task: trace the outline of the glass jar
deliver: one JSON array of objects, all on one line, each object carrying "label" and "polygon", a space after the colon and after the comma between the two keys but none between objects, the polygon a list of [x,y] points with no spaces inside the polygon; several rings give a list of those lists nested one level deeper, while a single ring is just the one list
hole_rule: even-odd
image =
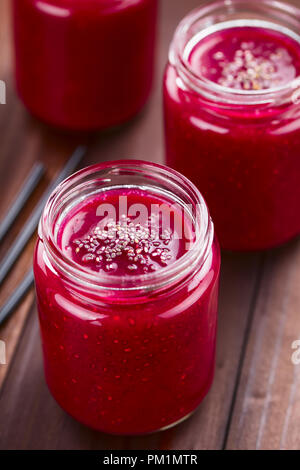
[{"label": "glass jar", "polygon": [[[119,434],[138,434],[152,432],[175,424],[190,414],[200,403],[210,388],[214,372],[220,256],[213,226],[205,203],[199,192],[187,179],[176,172],[163,166],[137,161],[120,161],[96,165],[80,171],[61,184],[49,199],[41,219],[34,259],[34,269],[46,378],[50,391],[64,410],[84,424],[100,431]],[[142,273],[138,270],[126,276],[95,270],[69,256],[65,234],[80,230],[87,231],[81,226],[87,222],[94,224],[93,200],[108,202],[109,194],[124,194],[125,190],[131,193],[131,203],[135,202],[135,194],[143,194],[138,199],[146,202],[151,195],[162,202],[172,201],[187,214],[188,223],[192,225],[189,249],[172,263],[150,272]],[[83,205],[88,209],[81,218],[77,209]],[[81,245],[75,239],[76,255]],[[94,236],[91,243],[99,245]],[[70,230],[69,221],[75,221]],[[161,241],[152,243],[155,248]],[[89,248],[85,240],[83,248]],[[152,260],[156,259],[152,250]]]},{"label": "glass jar", "polygon": [[[271,0],[252,1],[231,0],[207,2],[189,15],[180,23],[170,48],[169,60],[164,77],[164,95],[166,158],[168,165],[182,172],[198,186],[207,202],[216,227],[221,247],[231,250],[253,250],[270,248],[287,241],[300,233],[299,205],[300,201],[300,99],[300,68],[300,9],[290,4]],[[255,39],[242,47],[254,48],[256,37],[266,35],[261,45],[267,48],[276,44],[275,56],[270,53],[271,60],[287,60],[287,66],[281,70],[282,77],[277,77],[273,84],[268,74],[258,76],[258,82],[234,83],[233,77],[235,72],[226,68],[226,51],[223,55],[229,29],[233,34],[230,47],[238,42],[241,34],[250,32]],[[207,56],[216,44],[223,50],[215,50],[214,65],[219,58],[222,67],[230,73],[225,80],[216,81],[208,74],[216,74],[218,70],[210,62],[205,70]],[[290,68],[290,58],[284,49],[293,51],[296,68]],[[254,72],[251,68],[242,70],[242,74]],[[271,76],[279,69],[280,63],[277,68],[271,67]],[[250,54],[241,50],[236,55]],[[201,69],[195,70],[195,62]],[[197,52],[192,58],[192,50]]]},{"label": "glass jar", "polygon": [[152,83],[157,6],[157,0],[13,0],[14,35],[16,64],[16,83],[18,92],[26,107],[36,116],[49,124],[70,130],[95,130],[118,125],[130,119],[143,107],[149,95]]}]

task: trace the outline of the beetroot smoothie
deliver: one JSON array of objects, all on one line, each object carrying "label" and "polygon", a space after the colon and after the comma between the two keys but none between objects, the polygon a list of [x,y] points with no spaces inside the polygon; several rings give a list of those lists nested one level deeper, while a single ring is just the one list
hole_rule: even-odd
[{"label": "beetroot smoothie", "polygon": [[[300,175],[300,112],[298,91],[300,84],[300,37],[292,27],[275,23],[276,13],[270,6],[267,19],[262,18],[265,1],[255,5],[242,0],[233,2],[233,11],[224,6],[223,14],[213,26],[204,27],[203,20],[214,14],[217,3],[213,3],[205,13],[200,9],[181,22],[170,50],[170,62],[166,70],[164,82],[164,91],[166,154],[168,164],[182,172],[198,186],[208,203],[223,248],[234,250],[252,250],[269,248],[287,241],[300,233],[300,220],[298,207],[300,203],[300,187],[298,183]],[[295,8],[295,17],[300,24],[299,10]],[[276,9],[287,8],[277,2]]]},{"label": "beetroot smoothie", "polygon": [[26,107],[36,116],[52,125],[72,130],[93,130],[121,124],[131,118],[143,107],[150,93],[153,74],[155,30],[158,0],[13,0],[14,34],[16,65],[16,83],[18,92]]},{"label": "beetroot smoothie", "polygon": [[204,201],[196,189],[177,173],[160,166],[137,162],[114,162],[82,170],[64,183],[49,201],[41,221],[34,262],[35,278],[47,384],[57,402],[70,414],[81,422],[97,430],[119,434],[137,434],[155,431],[174,424],[186,417],[198,406],[210,387],[214,371],[220,257],[211,222]]},{"label": "beetroot smoothie", "polygon": [[[183,225],[183,219],[179,212],[171,222],[172,227],[163,228],[163,220],[169,213],[172,206],[171,202],[154,196],[147,192],[137,189],[117,189],[87,199],[80,204],[65,218],[58,235],[58,243],[63,252],[78,264],[84,266],[98,273],[112,273],[119,276],[140,275],[155,271],[174,262],[187,252],[188,239],[180,238],[174,231],[179,223]],[[128,209],[143,205],[146,213],[140,217],[140,222],[136,222],[136,210],[132,210],[135,214],[131,217],[124,213],[119,217],[120,206],[125,199]],[[116,213],[116,217],[103,216],[107,205],[111,205]],[[161,214],[152,214],[154,207],[162,208]]]},{"label": "beetroot smoothie", "polygon": [[246,26],[227,27],[224,23],[222,29],[210,34],[195,44],[189,53],[188,60],[192,71],[196,74],[219,85],[239,90],[253,91],[258,90],[266,90],[286,85],[299,76],[300,70],[300,46],[298,42],[280,32],[266,27]]}]

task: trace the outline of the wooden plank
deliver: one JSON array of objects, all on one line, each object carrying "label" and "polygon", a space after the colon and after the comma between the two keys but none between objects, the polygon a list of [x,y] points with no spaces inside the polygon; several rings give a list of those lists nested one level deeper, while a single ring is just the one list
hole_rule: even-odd
[{"label": "wooden plank", "polygon": [[10,0],[2,0],[0,3],[0,79],[5,80],[11,75],[12,63],[12,58],[11,35],[11,24],[9,20],[10,10]]},{"label": "wooden plank", "polygon": [[299,421],[300,417],[300,365],[293,365],[291,358],[294,351],[291,346],[295,340],[300,340],[300,239],[269,254],[267,260],[259,296],[255,312],[254,319],[241,377],[240,385],[226,448],[233,449],[300,449]]}]

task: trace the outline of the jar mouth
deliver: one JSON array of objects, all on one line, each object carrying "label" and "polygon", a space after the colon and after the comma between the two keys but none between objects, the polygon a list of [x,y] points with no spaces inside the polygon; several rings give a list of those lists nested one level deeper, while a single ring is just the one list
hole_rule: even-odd
[{"label": "jar mouth", "polygon": [[[95,291],[105,290],[114,291],[120,291],[134,294],[138,291],[147,291],[158,290],[175,283],[188,276],[203,265],[211,249],[214,236],[214,230],[205,201],[196,187],[186,178],[174,170],[160,165],[137,160],[123,160],[93,165],[77,172],[58,186],[51,195],[45,207],[39,226],[39,236],[44,243],[45,249],[52,266],[66,279],[76,285],[84,285],[84,289]],[[173,194],[176,200],[180,200],[183,207],[188,205],[193,228],[193,242],[190,249],[179,258],[169,265],[151,273],[126,276],[122,276],[93,271],[85,266],[80,265],[66,255],[57,242],[57,233],[66,213],[80,201],[84,200],[98,190],[102,192],[106,189],[119,188],[125,180],[130,184],[130,180],[134,180],[141,184],[169,194]]]},{"label": "jar mouth", "polygon": [[[206,98],[226,104],[239,105],[253,105],[274,103],[280,101],[280,104],[292,100],[295,92],[295,100],[299,101],[300,83],[300,75],[289,82],[280,86],[257,90],[245,90],[232,88],[221,85],[195,72],[190,65],[189,58],[192,49],[198,42],[212,34],[229,28],[256,27],[266,28],[283,34],[300,44],[300,36],[295,29],[300,28],[300,8],[279,1],[267,0],[261,0],[259,5],[250,5],[248,0],[230,0],[226,1],[217,1],[194,10],[181,21],[175,33],[169,52],[169,62],[177,68],[180,77],[185,85]],[[292,23],[287,23],[287,17]],[[283,18],[287,24],[282,24]]]}]

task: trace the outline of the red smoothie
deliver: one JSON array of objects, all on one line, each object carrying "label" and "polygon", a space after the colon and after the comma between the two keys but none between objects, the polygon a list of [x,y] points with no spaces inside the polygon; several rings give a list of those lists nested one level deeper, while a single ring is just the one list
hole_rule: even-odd
[{"label": "red smoothie", "polygon": [[265,90],[286,85],[300,75],[300,58],[299,43],[280,32],[262,27],[228,27],[224,29],[210,34],[203,39],[196,43],[189,54],[188,60],[193,72],[222,86],[246,91]]},{"label": "red smoothie", "polygon": [[[80,204],[66,217],[58,235],[58,243],[63,252],[78,264],[100,273],[109,273],[120,276],[141,275],[152,272],[169,265],[181,257],[187,252],[189,243],[187,239],[179,238],[179,234],[174,233],[177,224],[184,223],[182,215],[178,212],[170,222],[170,227],[163,228],[163,220],[169,213],[172,203],[138,189],[126,189],[124,190],[112,190],[98,196],[94,196]],[[125,212],[119,218],[120,207],[125,197],[128,208],[133,208],[134,213],[131,217]],[[117,216],[112,218],[104,214],[107,205],[111,205]],[[135,205],[144,205],[145,214],[140,215],[140,221],[136,222],[136,211],[140,208]],[[151,214],[155,207],[165,207],[160,214]],[[101,214],[97,216],[97,211]]]},{"label": "red smoothie", "polygon": [[[186,212],[180,195],[188,181],[176,173],[159,166],[138,162],[111,163],[83,170],[62,185],[49,202],[42,218],[35,255],[34,269],[47,383],[54,397],[66,411],[81,422],[97,430],[119,434],[139,434],[155,431],[174,424],[186,417],[197,407],[207,392],[213,379],[215,350],[220,259],[218,245],[214,239],[213,228],[204,202],[197,190],[190,186],[191,194],[195,191],[195,198]],[[117,168],[123,170],[123,181],[112,184]],[[87,173],[94,181],[84,189],[82,182]],[[154,185],[163,175],[165,187]],[[136,177],[140,178],[144,171],[144,180],[136,184]],[[177,186],[171,190],[167,186],[176,181]],[[134,169],[128,177],[128,168]],[[93,175],[100,171],[101,178]]]},{"label": "red smoothie", "polygon": [[[171,47],[170,62],[166,70],[164,82],[164,95],[166,150],[167,163],[187,176],[198,186],[208,203],[223,248],[234,250],[252,250],[269,248],[287,241],[300,233],[300,221],[298,208],[300,201],[300,187],[298,183],[300,175],[300,110],[297,90],[300,85],[300,37],[292,29],[267,21],[255,19],[253,11],[260,6],[247,6],[253,14],[247,18],[245,13],[240,13],[240,19],[230,19],[230,13],[224,14],[221,21],[206,29],[202,24],[201,8],[181,23]],[[234,5],[245,4],[250,2],[238,1]],[[190,23],[193,30],[188,34]],[[201,18],[197,28],[197,17]]]},{"label": "red smoothie", "polygon": [[36,116],[52,125],[72,130],[93,130],[105,128],[123,123],[135,115],[144,105],[149,95],[152,83],[154,54],[155,30],[158,0],[13,0],[14,35],[16,64],[16,83],[18,92],[26,107]]}]

